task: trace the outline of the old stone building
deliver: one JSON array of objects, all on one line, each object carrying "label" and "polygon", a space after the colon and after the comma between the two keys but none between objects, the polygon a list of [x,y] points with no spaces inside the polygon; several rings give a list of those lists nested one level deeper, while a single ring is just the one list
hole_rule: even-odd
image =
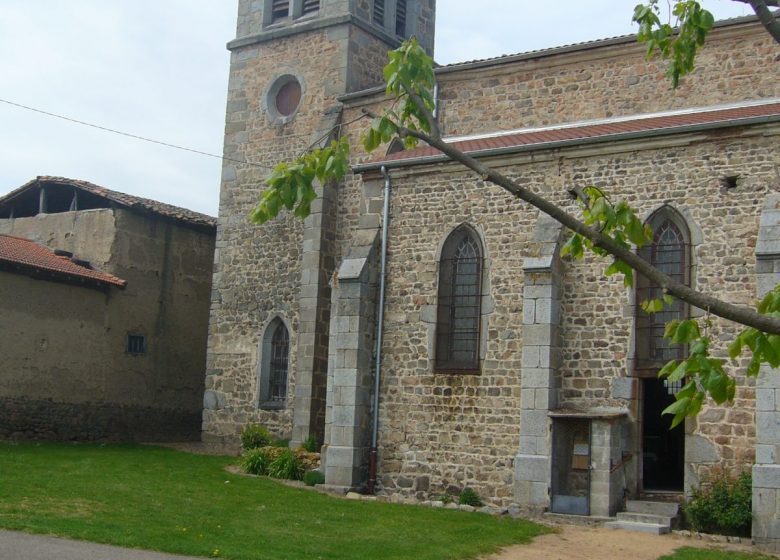
[{"label": "old stone building", "polygon": [[0,198],[0,416],[0,437],[92,440],[107,439],[159,441],[199,438],[215,221],[211,217],[169,205],[120,193],[86,182],[54,177],[40,177]]},{"label": "old stone building", "polygon": [[[388,106],[381,85],[384,52],[412,34],[432,50],[435,6],[433,0],[239,2],[238,37],[233,41],[224,154],[248,164],[224,164],[211,311],[203,431],[205,440],[233,439],[248,421],[260,422],[298,442],[314,435],[324,446],[326,483],[340,487],[362,487],[368,479],[369,449],[376,433],[378,490],[419,499],[473,487],[487,502],[609,517],[624,507],[626,498],[689,492],[714,465],[736,470],[754,467],[756,540],[773,547],[779,536],[775,494],[780,486],[777,375],[766,373],[755,383],[744,378],[742,362],[728,366],[740,382],[733,406],[707,406],[698,418],[670,432],[660,413],[678,389],[654,378],[659,364],[680,354],[661,337],[664,320],[707,313],[677,304],[660,317],[646,317],[635,303],[658,290],[640,282],[635,291],[624,288],[620,279],[604,277],[602,261],[568,262],[559,256],[564,233],[556,223],[426,147],[371,157],[354,148],[353,172],[343,184],[322,186],[311,216],[302,222],[286,214],[259,228],[244,219],[261,192],[265,168],[327,138],[345,134],[355,143],[368,124],[362,112]],[[718,23],[697,62],[697,71],[676,90],[670,89],[662,65],[648,62],[633,36],[437,67],[437,117],[447,140],[573,212],[572,187],[595,185],[632,204],[653,228],[657,240],[645,258],[694,287],[747,306],[778,280],[778,180],[774,150],[780,131],[780,89],[776,77],[778,48],[753,18]],[[716,319],[710,328],[720,354],[737,327]]]}]

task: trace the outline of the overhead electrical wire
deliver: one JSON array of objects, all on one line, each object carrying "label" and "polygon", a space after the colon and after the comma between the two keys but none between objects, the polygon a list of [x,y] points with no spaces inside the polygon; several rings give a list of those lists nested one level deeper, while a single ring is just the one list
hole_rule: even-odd
[{"label": "overhead electrical wire", "polygon": [[139,140],[193,153],[228,161],[260,167],[267,169],[273,169],[270,166],[254,162],[236,159],[186,147],[138,135],[114,129],[58,114],[7,100],[0,98],[0,102],[12,106],[81,125]]}]

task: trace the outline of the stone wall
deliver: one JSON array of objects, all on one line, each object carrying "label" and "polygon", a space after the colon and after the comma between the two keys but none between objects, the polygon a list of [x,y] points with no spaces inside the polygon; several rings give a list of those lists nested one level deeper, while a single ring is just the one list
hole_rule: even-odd
[{"label": "stone wall", "polygon": [[715,29],[697,59],[695,73],[683,79],[678,89],[671,89],[662,62],[648,62],[645,57],[645,46],[637,44],[633,37],[576,47],[541,51],[518,57],[516,61],[511,57],[486,65],[454,65],[438,71],[440,114],[444,133],[452,136],[559,124],[570,122],[776,97],[780,90],[772,72],[765,69],[774,67],[778,47],[760,25],[753,23]]},{"label": "stone wall", "polygon": [[[421,495],[470,486],[492,502],[512,502],[512,465],[522,426],[522,350],[526,327],[523,323],[523,256],[528,254],[538,213],[450,164],[392,171],[394,190],[391,223],[385,361],[380,422],[380,472],[385,491]],[[518,180],[574,211],[566,188],[573,184],[602,186],[616,199],[627,199],[645,216],[669,200],[706,233],[696,253],[696,287],[746,305],[754,300],[755,245],[758,218],[766,193],[776,185],[773,164],[767,156],[779,130],[762,128],[689,136],[534,154],[491,162]],[[616,382],[631,375],[632,295],[617,278],[603,278],[604,264],[591,259],[568,264],[564,277],[560,406],[612,407],[637,413]],[[439,375],[432,371],[429,334],[420,312],[423,307],[436,304],[436,249],[452,228],[466,221],[482,230],[490,267],[490,289],[496,305],[488,320],[488,341],[481,376]],[[713,463],[739,469],[753,460],[754,390],[734,366],[729,366],[741,384],[734,407],[707,407],[698,421],[689,424],[688,487]],[[716,319],[711,329],[716,353],[723,353],[736,328]],[[722,175],[740,175],[740,182],[735,190],[722,189],[718,180]],[[620,437],[621,451],[633,452]]]},{"label": "stone wall", "polygon": [[[3,365],[0,369],[0,397],[4,411],[0,433],[9,436],[103,439],[196,439],[202,402],[210,270],[214,235],[121,209],[103,209],[0,220],[0,231],[31,239],[54,249],[64,249],[104,270],[128,281],[126,289],[101,291],[2,272],[0,324],[3,334],[0,344]],[[148,352],[140,355],[125,353],[128,333],[145,335]]]}]

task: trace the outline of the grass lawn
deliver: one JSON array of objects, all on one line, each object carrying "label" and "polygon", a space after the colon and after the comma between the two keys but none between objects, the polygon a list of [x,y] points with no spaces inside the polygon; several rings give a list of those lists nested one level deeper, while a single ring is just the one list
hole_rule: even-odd
[{"label": "grass lawn", "polygon": [[337,499],[306,490],[288,487],[271,480],[228,474],[223,468],[235,458],[194,455],[163,448],[129,445],[0,443],[0,528],[56,535],[110,544],[198,556],[217,556],[228,559],[409,559],[420,560],[472,558],[510,544],[528,542],[533,536],[546,532],[543,527],[527,522],[457,511]]},{"label": "grass lawn", "polygon": [[775,557],[764,555],[757,553],[747,553],[728,551],[720,551],[709,549],[703,549],[688,547],[684,547],[677,550],[673,553],[660,558],[657,560],[774,560]]}]

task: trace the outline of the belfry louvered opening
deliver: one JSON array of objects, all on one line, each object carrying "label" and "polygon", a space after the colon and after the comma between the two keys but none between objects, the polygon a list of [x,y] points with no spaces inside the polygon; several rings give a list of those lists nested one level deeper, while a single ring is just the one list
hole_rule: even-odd
[{"label": "belfry louvered opening", "polygon": [[304,0],[302,8],[302,15],[307,15],[318,11],[320,3],[319,0]]},{"label": "belfry louvered opening", "polygon": [[479,367],[483,258],[482,246],[475,232],[466,226],[461,226],[449,236],[444,246],[440,263],[437,312],[435,367],[436,371],[453,372],[477,372]]},{"label": "belfry louvered opening", "polygon": [[395,31],[396,35],[401,36],[405,36],[406,31],[407,9],[407,5],[406,0],[397,0],[396,9],[396,14]]},{"label": "belfry louvered opening", "polygon": [[[671,359],[684,359],[687,354],[687,348],[673,343],[663,337],[666,323],[673,320],[688,319],[689,311],[687,304],[675,298],[671,305],[666,305],[662,311],[651,314],[645,313],[641,308],[640,302],[663,298],[664,293],[662,289],[637,274],[637,295],[636,346],[637,370],[639,374],[655,375],[659,368]],[[672,207],[664,207],[655,213],[648,221],[655,237],[652,244],[640,250],[640,256],[678,282],[689,285],[691,280],[690,234],[683,218]]]},{"label": "belfry louvered opening", "polygon": [[290,0],[273,0],[272,5],[272,22],[289,16],[290,4]]},{"label": "belfry louvered opening", "polygon": [[374,23],[384,27],[385,4],[384,0],[374,0],[373,11],[373,15],[372,15]]}]

